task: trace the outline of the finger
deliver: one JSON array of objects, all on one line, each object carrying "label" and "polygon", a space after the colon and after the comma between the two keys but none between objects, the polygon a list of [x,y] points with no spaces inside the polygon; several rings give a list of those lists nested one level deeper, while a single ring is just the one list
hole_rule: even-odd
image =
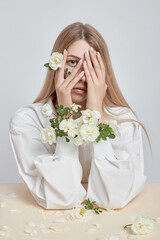
[{"label": "finger", "polygon": [[63,54],[63,63],[62,67],[57,70],[59,71],[56,71],[57,78],[58,82],[57,80],[57,85],[60,86],[64,81],[64,70],[66,62],[67,56],[68,53],[66,49],[64,49]]},{"label": "finger", "polygon": [[85,75],[87,79],[88,84],[90,82],[93,82],[92,78],[89,71],[86,61],[85,60],[83,64],[84,68]]},{"label": "finger", "polygon": [[102,73],[104,81],[105,79],[105,67],[101,56],[99,52],[97,52],[97,58],[99,62]]},{"label": "finger", "polygon": [[66,87],[72,80],[73,82],[73,78],[74,80],[76,73],[77,75],[77,72],[80,68],[82,64],[82,63],[83,62],[81,58],[80,60],[76,66],[71,73],[72,74],[66,77],[68,78],[66,78],[64,83],[63,81],[63,87]]},{"label": "finger", "polygon": [[78,75],[73,79],[73,80],[68,83],[67,87],[71,90],[79,80],[83,77],[84,73],[84,71],[83,71]]},{"label": "finger", "polygon": [[88,49],[85,53],[86,60],[88,68],[88,70],[93,81],[95,81],[95,80],[97,77],[93,67],[91,61],[88,51]]},{"label": "finger", "polygon": [[102,72],[101,67],[98,60],[96,55],[96,51],[92,50],[94,49],[92,47],[90,50],[91,59],[93,63],[95,72],[98,79],[102,79]]},{"label": "finger", "polygon": [[76,68],[75,66],[71,73],[72,74],[68,76],[68,78],[69,80],[74,78],[76,75],[82,64],[83,60],[81,59],[80,59],[77,65],[76,64]]}]

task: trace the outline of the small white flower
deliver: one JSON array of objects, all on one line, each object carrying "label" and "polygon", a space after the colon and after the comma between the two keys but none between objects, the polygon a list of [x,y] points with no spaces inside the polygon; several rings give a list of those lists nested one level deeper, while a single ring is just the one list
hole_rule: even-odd
[{"label": "small white flower", "polygon": [[61,121],[59,125],[59,129],[65,131],[63,132],[67,132],[68,136],[72,138],[74,138],[77,133],[78,136],[78,132],[77,125],[74,119],[65,119]]},{"label": "small white flower", "polygon": [[99,136],[100,132],[99,134],[99,130],[98,126],[97,126],[94,124],[83,124],[80,129],[80,134],[82,138],[84,141],[88,141],[92,142],[96,140],[95,139]]},{"label": "small white flower", "polygon": [[81,111],[82,115],[81,117],[82,117],[84,123],[91,123],[98,124],[98,119],[100,119],[101,115],[98,111],[95,110],[93,111],[89,109],[85,109],[87,110],[83,110]]},{"label": "small white flower", "polygon": [[154,228],[154,223],[153,219],[149,218],[151,217],[146,217],[140,214],[134,214],[131,218],[132,224],[131,228],[134,234],[146,234],[152,232]]},{"label": "small white flower", "polygon": [[51,116],[53,112],[51,106],[48,104],[44,104],[41,108],[41,110],[44,116],[47,117]]},{"label": "small white flower", "polygon": [[49,59],[49,65],[51,69],[56,70],[61,67],[63,66],[63,54],[58,52],[53,52]]},{"label": "small white flower", "polygon": [[93,215],[93,214],[92,210],[88,210],[84,208],[84,205],[79,204],[71,210],[66,211],[71,214],[67,215],[66,219],[69,220],[73,220],[82,222],[87,220],[91,218]]},{"label": "small white flower", "polygon": [[111,120],[107,121],[108,123],[107,124],[113,129],[113,133],[117,136],[120,137],[121,135],[119,129],[120,129],[117,124],[117,121],[115,120],[109,119]]},{"label": "small white flower", "polygon": [[81,108],[81,105],[76,105],[74,102],[71,106],[71,110],[75,112],[78,112],[78,107]]},{"label": "small white flower", "polygon": [[52,143],[56,143],[56,134],[55,129],[49,126],[48,127],[41,129],[40,136],[42,142],[47,143],[47,142],[51,145]]},{"label": "small white flower", "polygon": [[74,142],[76,146],[84,145],[83,144],[84,142],[81,136],[76,136],[78,137],[74,138]]}]

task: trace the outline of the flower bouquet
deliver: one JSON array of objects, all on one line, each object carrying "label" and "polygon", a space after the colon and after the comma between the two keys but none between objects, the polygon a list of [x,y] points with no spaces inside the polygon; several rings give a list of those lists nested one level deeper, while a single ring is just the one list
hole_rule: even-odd
[{"label": "flower bouquet", "polygon": [[[74,103],[69,107],[65,107],[65,108],[61,105],[56,104],[56,112],[58,113],[58,117],[50,119],[51,126],[47,126],[46,128],[41,129],[40,137],[42,142],[51,144],[57,142],[57,137],[65,137],[67,143],[72,137],[76,146],[85,145],[89,143],[94,141],[99,142],[101,139],[106,141],[107,137],[112,138],[112,139],[120,135],[119,129],[115,120],[109,120],[107,124],[102,123],[98,123],[99,119],[100,119],[101,115],[98,111],[88,109],[81,111],[81,117],[78,113],[78,108],[82,106]],[[50,117],[53,113],[51,106],[48,104],[44,104],[41,108],[42,113],[46,117]],[[72,118],[75,117],[75,119]]]}]

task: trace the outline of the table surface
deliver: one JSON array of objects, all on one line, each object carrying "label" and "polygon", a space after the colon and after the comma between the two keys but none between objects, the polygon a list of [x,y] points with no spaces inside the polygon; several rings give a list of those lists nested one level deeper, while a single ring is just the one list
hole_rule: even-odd
[{"label": "table surface", "polygon": [[[124,208],[110,211],[102,209],[104,211],[99,214],[94,213],[92,218],[85,222],[69,221],[62,223],[52,223],[56,220],[65,217],[65,210],[47,210],[38,205],[24,183],[0,183],[0,226],[8,226],[10,230],[0,231],[0,239],[25,240],[29,239],[34,240],[67,240],[65,239],[74,240],[95,240],[105,234],[109,236],[113,234],[117,234],[121,232],[124,226],[131,223],[131,216],[136,213],[139,213],[152,218],[160,217],[160,183],[146,183],[144,188],[141,193],[137,196],[127,205]],[[153,232],[146,235],[138,235],[137,240],[141,239],[144,240],[160,240],[160,223],[154,221],[154,226],[155,228]],[[88,232],[89,228],[93,228],[94,223],[99,223],[100,225],[96,232]],[[52,225],[56,226],[62,231],[54,231],[47,228]],[[33,234],[23,232],[27,229],[37,230]],[[8,232],[9,236],[5,237],[1,236],[4,232]],[[126,235],[118,238],[123,240],[128,239]],[[30,223],[32,226],[31,222],[37,225],[35,227],[26,225]],[[131,235],[131,230],[128,226],[127,231]],[[44,228],[49,230],[47,231],[43,231]]]}]

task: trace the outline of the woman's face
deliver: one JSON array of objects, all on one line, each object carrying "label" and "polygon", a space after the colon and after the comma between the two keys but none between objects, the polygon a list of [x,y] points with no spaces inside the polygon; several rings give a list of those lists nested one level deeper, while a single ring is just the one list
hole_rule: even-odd
[{"label": "woman's face", "polygon": [[[72,72],[72,71],[79,61],[81,58],[84,62],[85,56],[85,51],[90,49],[91,46],[84,40],[79,40],[70,45],[70,46],[67,50],[67,57],[65,67],[65,69],[68,68],[68,71]],[[75,84],[74,88],[79,87],[84,87],[86,90],[85,92],[81,92],[76,89],[72,89],[71,91],[71,95],[73,103],[80,104],[83,106],[85,106],[87,97],[87,85],[85,74],[84,74],[82,78]],[[83,62],[81,66],[76,75],[77,76],[80,72],[84,70],[83,67]]]}]

